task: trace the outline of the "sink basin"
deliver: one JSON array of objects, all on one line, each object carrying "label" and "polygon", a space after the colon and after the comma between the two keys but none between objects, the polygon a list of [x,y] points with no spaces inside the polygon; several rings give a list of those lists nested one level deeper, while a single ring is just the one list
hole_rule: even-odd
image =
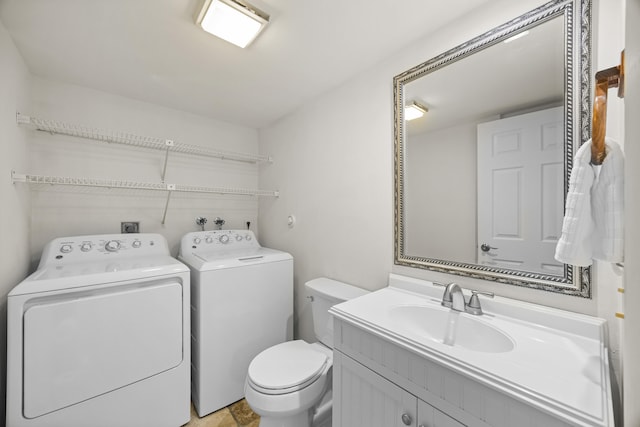
[{"label": "sink basin", "polygon": [[507,335],[496,328],[482,321],[474,319],[471,315],[451,310],[440,306],[414,305],[392,307],[389,312],[390,319],[410,334],[415,335],[448,345],[474,351],[489,353],[499,353],[508,352],[514,349],[514,341]]}]

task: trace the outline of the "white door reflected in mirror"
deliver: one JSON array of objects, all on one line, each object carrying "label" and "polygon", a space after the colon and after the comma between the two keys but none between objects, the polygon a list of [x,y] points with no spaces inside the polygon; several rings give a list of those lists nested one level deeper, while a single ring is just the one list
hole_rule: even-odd
[{"label": "white door reflected in mirror", "polygon": [[491,249],[486,251],[479,244],[477,252],[478,264],[555,275],[562,275],[563,265],[554,259],[555,247],[561,232],[564,197],[563,175],[564,141],[563,107],[557,107],[484,123],[478,125],[478,183],[477,194],[478,216],[477,239]]}]

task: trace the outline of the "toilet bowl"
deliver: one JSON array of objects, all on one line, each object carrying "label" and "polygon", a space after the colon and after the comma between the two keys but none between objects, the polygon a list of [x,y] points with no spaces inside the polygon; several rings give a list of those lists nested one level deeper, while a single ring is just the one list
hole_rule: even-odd
[{"label": "toilet bowl", "polygon": [[[331,384],[332,362],[332,350],[318,343],[310,344],[301,340],[295,340],[272,347],[257,355],[250,365],[245,386],[245,397],[250,406],[261,418],[260,427],[297,427],[310,426],[313,414],[310,408],[315,408]],[[270,424],[271,419],[277,420]]]},{"label": "toilet bowl", "polygon": [[249,405],[260,417],[260,427],[331,427],[331,401],[333,354],[333,340],[332,319],[328,312],[329,308],[338,303],[366,294],[365,290],[326,278],[320,278],[309,281],[305,285],[312,304],[314,330],[319,342],[310,343],[300,340],[285,342],[266,349],[255,357],[250,364],[245,383],[245,397]]}]

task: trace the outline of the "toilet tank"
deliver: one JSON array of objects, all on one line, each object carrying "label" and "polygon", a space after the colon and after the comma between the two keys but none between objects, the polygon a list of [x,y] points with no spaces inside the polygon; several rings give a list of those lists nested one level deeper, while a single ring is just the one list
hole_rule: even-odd
[{"label": "toilet tank", "polygon": [[315,336],[318,340],[329,348],[333,348],[333,324],[332,317],[327,311],[334,305],[369,293],[366,290],[338,281],[326,278],[317,278],[305,283],[307,294],[311,299],[312,312]]}]

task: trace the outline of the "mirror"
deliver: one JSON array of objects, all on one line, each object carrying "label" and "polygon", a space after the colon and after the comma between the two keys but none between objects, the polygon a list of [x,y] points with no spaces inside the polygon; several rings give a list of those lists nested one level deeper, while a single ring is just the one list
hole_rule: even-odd
[{"label": "mirror", "polygon": [[[590,297],[590,269],[561,264],[554,260],[555,247],[561,231],[565,199],[574,151],[590,136],[590,0],[557,0],[548,3],[394,77],[395,146],[395,264],[586,297]],[[411,119],[409,107],[413,103],[422,110],[422,117]]]}]

